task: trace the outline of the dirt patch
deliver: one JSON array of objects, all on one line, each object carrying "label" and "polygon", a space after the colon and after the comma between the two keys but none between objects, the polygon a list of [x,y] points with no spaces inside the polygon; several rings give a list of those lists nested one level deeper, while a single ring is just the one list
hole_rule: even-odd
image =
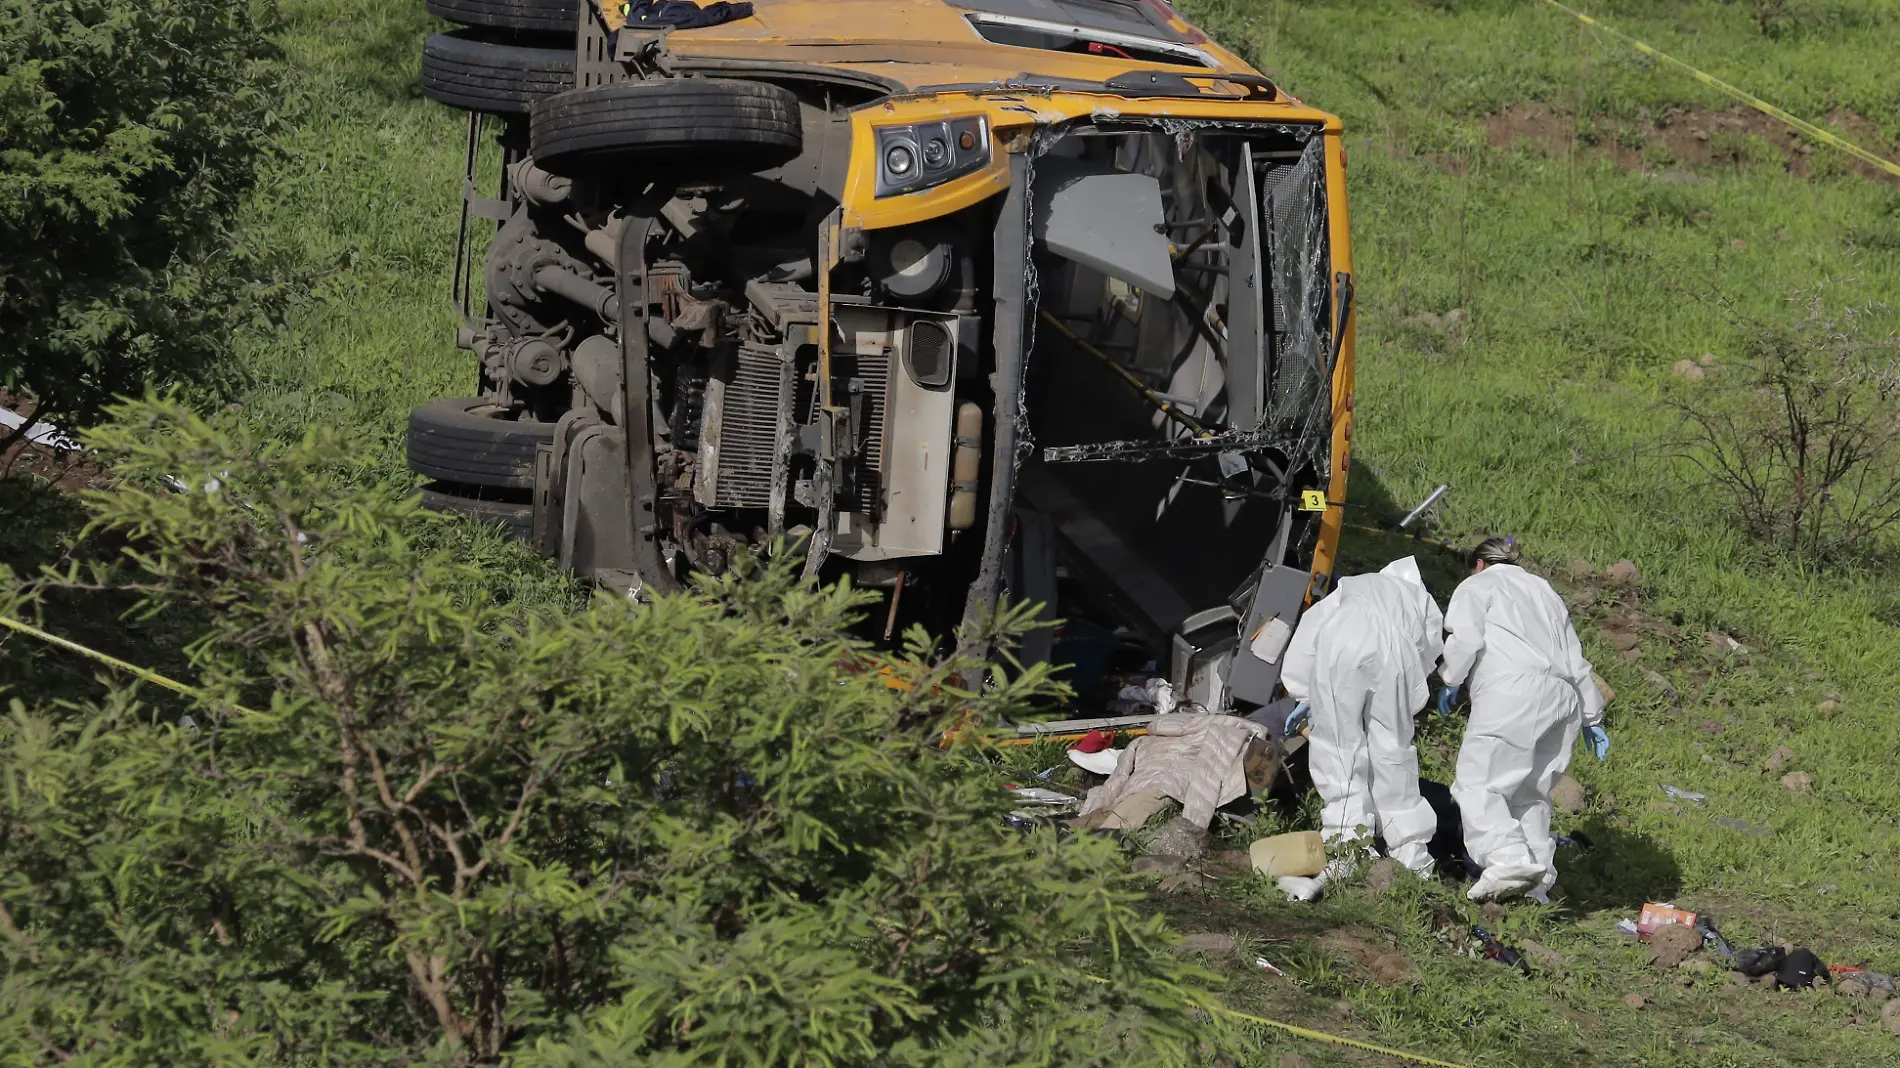
[{"label": "dirt patch", "polygon": [[1319,939],[1319,944],[1329,951],[1351,962],[1378,984],[1388,986],[1417,982],[1420,978],[1417,968],[1396,949],[1396,940],[1366,927],[1349,927],[1330,932]]},{"label": "dirt patch", "polygon": [[[1583,121],[1543,103],[1514,104],[1486,119],[1486,139],[1497,148],[1527,143],[1555,159],[1579,154],[1610,158],[1625,170],[1650,172],[1666,180],[1699,181],[1697,172],[1751,164],[1776,164],[1805,177],[1817,152],[1832,152],[1841,163],[1866,176],[1896,183],[1892,175],[1811,140],[1780,121],[1742,105],[1714,111],[1697,108],[1675,108],[1633,121],[1602,119]],[[1892,158],[1895,146],[1881,139],[1871,119],[1837,110],[1822,124],[1869,151]]]}]

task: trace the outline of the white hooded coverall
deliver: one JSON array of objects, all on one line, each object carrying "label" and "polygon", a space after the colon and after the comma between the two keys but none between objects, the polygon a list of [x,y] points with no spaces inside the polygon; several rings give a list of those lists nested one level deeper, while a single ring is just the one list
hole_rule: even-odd
[{"label": "white hooded coverall", "polygon": [[1448,632],[1440,678],[1448,685],[1470,684],[1471,717],[1459,755],[1452,792],[1461,809],[1466,848],[1473,861],[1484,868],[1543,868],[1543,887],[1555,882],[1551,789],[1568,766],[1581,727],[1601,724],[1604,705],[1562,599],[1546,581],[1514,565],[1491,565],[1463,582],[1452,596],[1445,621]]},{"label": "white hooded coverall", "polygon": [[1343,577],[1335,591],[1305,612],[1288,647],[1281,681],[1290,695],[1311,705],[1309,767],[1316,789],[1324,801],[1321,831],[1328,842],[1357,839],[1361,827],[1384,838],[1388,853],[1414,872],[1427,873],[1433,865],[1427,847],[1437,820],[1418,790],[1418,760],[1414,743],[1414,716],[1430,695],[1426,680],[1442,649],[1443,616],[1424,585],[1413,557],[1389,563],[1379,574]]}]

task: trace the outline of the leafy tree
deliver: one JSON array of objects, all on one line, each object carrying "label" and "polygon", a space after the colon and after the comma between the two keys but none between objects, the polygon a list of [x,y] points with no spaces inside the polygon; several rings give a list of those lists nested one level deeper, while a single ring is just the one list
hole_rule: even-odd
[{"label": "leafy tree", "polygon": [[[881,655],[844,635],[866,602],[850,589],[804,586],[782,562],[642,606],[607,599],[570,613],[502,604],[473,565],[408,536],[426,520],[406,501],[351,488],[347,444],[317,433],[292,446],[210,426],[167,402],[124,405],[92,438],[125,481],[91,496],[92,531],[125,539],[124,559],[13,583],[12,611],[29,611],[47,594],[121,596],[191,632],[190,670],[205,696],[179,704],[141,691],[62,708],[13,705],[0,741],[0,1061],[129,1064],[411,1063],[840,1065],[1181,1063],[1222,1038],[1202,973],[1181,962],[1162,921],[1140,914],[1107,841],[1008,829],[1005,795],[980,751],[931,745],[953,717],[1015,715],[1052,685],[1039,670],[1012,672],[978,695],[955,689],[968,655],[933,659],[920,632],[906,655]],[[1004,638],[1035,622],[1018,612],[976,639]]]},{"label": "leafy tree", "polygon": [[203,374],[239,322],[276,312],[281,296],[232,224],[279,123],[280,81],[264,28],[270,10],[253,2],[213,0],[0,0],[0,339],[0,389],[32,396],[38,418],[90,420],[115,395],[140,392],[153,379],[179,380]]}]

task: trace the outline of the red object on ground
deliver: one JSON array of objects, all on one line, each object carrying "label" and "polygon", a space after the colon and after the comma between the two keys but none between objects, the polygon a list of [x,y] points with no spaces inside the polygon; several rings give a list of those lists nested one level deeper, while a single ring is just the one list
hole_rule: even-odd
[{"label": "red object on ground", "polygon": [[1114,735],[1110,732],[1098,729],[1090,731],[1079,740],[1070,748],[1085,753],[1095,753],[1114,747]]}]

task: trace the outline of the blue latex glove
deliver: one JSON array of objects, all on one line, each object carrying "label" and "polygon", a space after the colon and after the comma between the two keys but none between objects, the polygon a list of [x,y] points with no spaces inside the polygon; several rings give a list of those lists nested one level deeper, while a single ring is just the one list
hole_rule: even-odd
[{"label": "blue latex glove", "polygon": [[1458,698],[1461,687],[1456,685],[1442,687],[1438,694],[1436,710],[1439,717],[1448,717],[1451,713],[1454,705]]},{"label": "blue latex glove", "polygon": [[1299,701],[1289,714],[1285,722],[1285,736],[1290,737],[1298,733],[1300,727],[1310,722],[1310,705],[1305,701]]},{"label": "blue latex glove", "polygon": [[1583,738],[1589,745],[1600,762],[1606,761],[1611,744],[1608,734],[1602,726],[1588,726],[1583,729]]}]

